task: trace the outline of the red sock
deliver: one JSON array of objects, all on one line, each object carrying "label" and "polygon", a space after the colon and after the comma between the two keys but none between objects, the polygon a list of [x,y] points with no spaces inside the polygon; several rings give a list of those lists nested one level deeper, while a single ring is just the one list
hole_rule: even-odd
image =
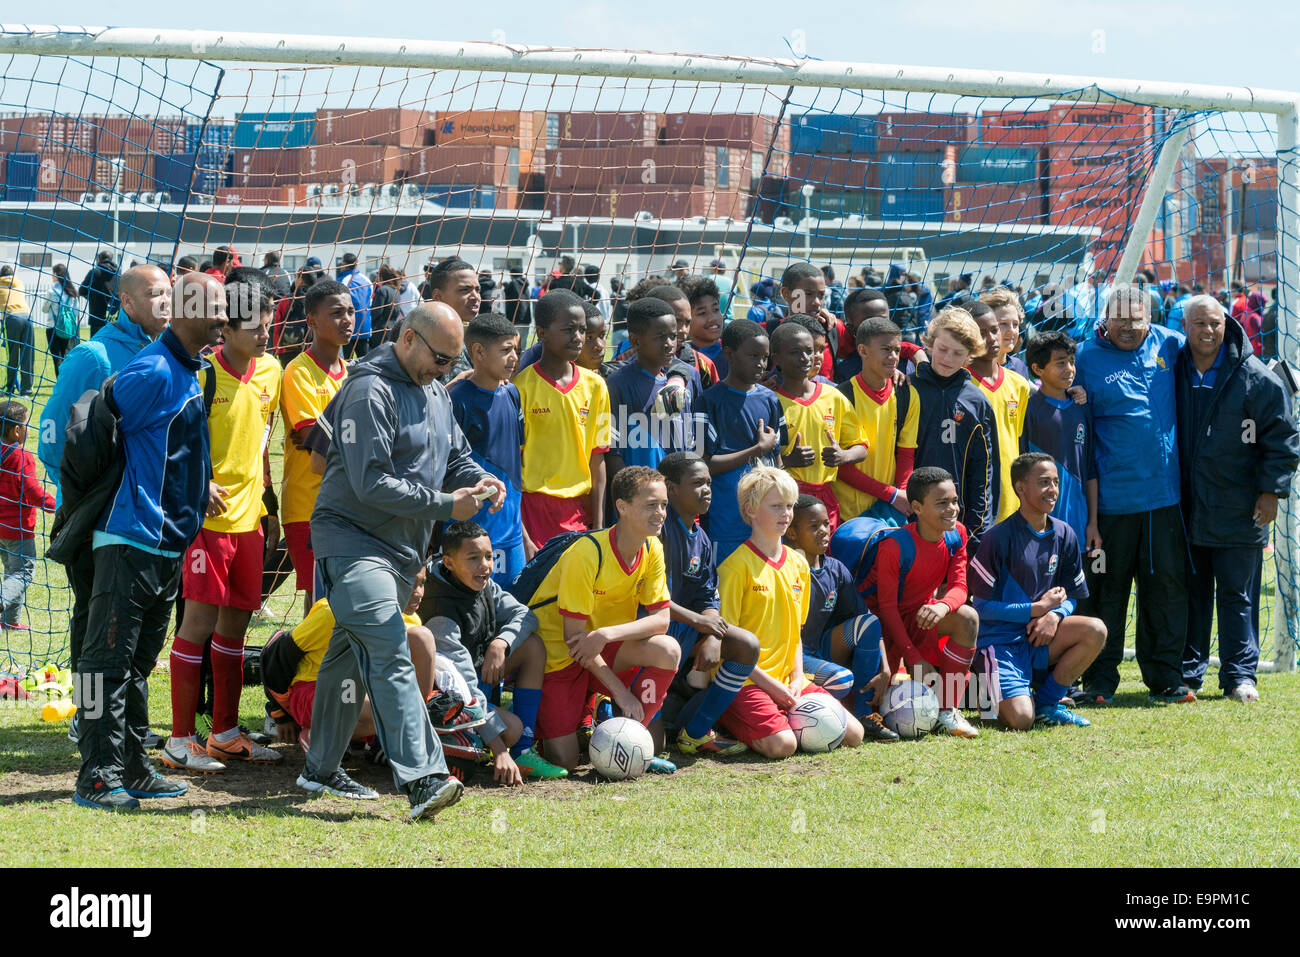
[{"label": "red sock", "polygon": [[677,670],[642,666],[638,671],[630,687],[632,693],[642,705],[644,713],[642,724],[648,728],[664,702],[670,684]]},{"label": "red sock", "polygon": [[962,706],[969,677],[969,671],[976,649],[962,646],[949,639],[939,653],[939,666],[941,674],[941,685],[939,697],[941,709],[958,708]]},{"label": "red sock", "polygon": [[171,680],[172,724],[172,736],[179,738],[195,735],[196,712],[200,693],[200,673],[203,654],[203,647],[184,640],[177,636],[174,640],[169,660]]},{"label": "red sock", "polygon": [[238,712],[243,683],[243,636],[229,638],[214,632],[212,639],[211,654],[214,680],[213,731],[218,733],[234,729],[238,723]]}]

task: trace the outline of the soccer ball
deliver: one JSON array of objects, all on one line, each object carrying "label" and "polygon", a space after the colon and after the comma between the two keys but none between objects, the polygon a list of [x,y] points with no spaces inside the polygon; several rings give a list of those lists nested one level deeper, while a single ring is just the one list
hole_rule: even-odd
[{"label": "soccer ball", "polygon": [[831,751],[841,743],[847,731],[847,713],[842,706],[828,695],[816,693],[805,696],[788,712],[787,719],[802,751],[818,753]]},{"label": "soccer ball", "polygon": [[615,717],[600,723],[593,732],[588,747],[590,762],[600,775],[610,780],[621,780],[635,778],[645,773],[654,754],[653,741],[649,731],[642,724],[625,717]]},{"label": "soccer ball", "polygon": [[902,738],[915,739],[933,731],[938,719],[938,701],[931,689],[922,683],[914,680],[905,680],[891,686],[886,693],[880,711],[884,724]]}]

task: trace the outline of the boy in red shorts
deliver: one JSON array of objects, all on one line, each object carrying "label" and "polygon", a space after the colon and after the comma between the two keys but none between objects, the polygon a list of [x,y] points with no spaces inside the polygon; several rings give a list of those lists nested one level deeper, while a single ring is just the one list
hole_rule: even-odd
[{"label": "boy in red shorts", "polygon": [[[961,505],[952,476],[940,467],[923,467],[913,471],[907,482],[907,495],[917,521],[890,533],[879,542],[874,563],[862,586],[868,606],[880,619],[891,673],[896,673],[900,659],[919,681],[936,674],[941,678],[937,687],[942,733],[969,739],[979,735],[958,709],[964,697],[979,631],[979,615],[967,603],[967,532],[957,520]],[[902,557],[906,549],[911,561]]]},{"label": "boy in red shorts", "polygon": [[[182,561],[182,592],[187,604],[170,656],[173,731],[161,758],[168,767],[205,773],[223,772],[227,759],[277,764],[280,754],[252,742],[238,727],[238,709],[243,683],[243,641],[252,612],[261,607],[262,577],[266,543],[260,520],[268,513],[263,501],[263,450],[269,419],[279,400],[281,372],[277,359],[266,354],[273,304],[259,271],[238,269],[226,287],[228,323],[222,345],[210,356],[211,368],[199,372],[216,380],[207,419],[212,453],[212,475],[206,520]],[[194,739],[203,650],[210,639],[213,676],[213,730],[204,749]]]},{"label": "boy in red shorts", "polygon": [[[667,693],[680,659],[680,645],[669,635],[670,603],[662,545],[658,537],[667,515],[667,492],[662,474],[644,466],[631,466],[620,470],[611,486],[618,521],[611,527],[574,540],[547,574],[530,600],[548,654],[536,727],[548,761],[570,770],[578,764],[579,750],[577,731],[590,693],[609,693],[623,715],[650,727]],[[650,770],[666,772],[676,769],[670,763],[655,757]],[[638,606],[646,608],[646,617],[637,618]]]},{"label": "boy in red shorts", "polygon": [[[737,492],[741,514],[752,530],[750,538],[723,561],[718,570],[720,609],[723,619],[758,636],[760,644],[759,662],[719,721],[733,736],[763,756],[776,759],[792,756],[798,743],[786,716],[804,694],[826,694],[826,701],[840,707],[825,690],[809,681],[804,673],[801,631],[808,614],[811,589],[809,565],[804,556],[781,541],[792,520],[798,489],[789,474],[770,466],[757,466],[741,478]],[[865,732],[860,722],[846,712],[848,730],[841,744],[851,747],[861,744]]]}]

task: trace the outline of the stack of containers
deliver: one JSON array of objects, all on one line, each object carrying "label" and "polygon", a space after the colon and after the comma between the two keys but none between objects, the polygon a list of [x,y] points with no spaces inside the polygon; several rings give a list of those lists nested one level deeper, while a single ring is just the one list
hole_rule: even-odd
[{"label": "stack of containers", "polygon": [[1006,223],[1041,224],[1047,219],[1041,183],[1042,169],[1042,149],[1033,146],[987,145],[966,145],[958,153],[955,186],[948,191],[945,221],[956,224],[981,225]]},{"label": "stack of containers", "polygon": [[803,204],[801,189],[806,183],[815,189],[809,203],[810,212],[821,219],[855,215],[874,219],[880,214],[880,192],[876,169],[877,139],[877,117],[872,115],[815,113],[792,113],[790,124],[790,150],[785,191],[787,209],[781,214],[797,220],[802,216]]},{"label": "stack of containers", "polygon": [[[547,134],[547,114],[541,111],[509,110],[461,110],[436,112],[424,142],[433,146],[422,150],[407,164],[417,183],[433,201],[452,208],[541,208],[545,197],[544,170]],[[446,181],[438,181],[435,177],[445,171]],[[479,164],[485,168],[481,172],[472,168]]]},{"label": "stack of containers", "polygon": [[[700,215],[737,218],[745,213],[750,197],[760,185],[762,175],[786,176],[786,160],[790,154],[790,126],[784,123],[778,124],[776,117],[763,114],[719,113],[670,113],[664,115],[659,141],[668,146],[703,146],[713,149],[712,162],[705,165],[713,167],[715,178],[714,199]],[[773,164],[766,171],[763,164],[770,148]]]},{"label": "stack of containers", "polygon": [[957,179],[957,166],[960,150],[977,139],[977,119],[972,113],[882,112],[877,117],[878,175],[881,191],[881,218],[886,220],[941,221],[947,209],[949,194]]},{"label": "stack of containers", "polygon": [[54,114],[22,114],[0,117],[0,152],[6,156],[4,176],[5,198],[12,202],[53,202],[61,200],[75,200],[92,187],[94,153],[98,130],[89,117]]}]

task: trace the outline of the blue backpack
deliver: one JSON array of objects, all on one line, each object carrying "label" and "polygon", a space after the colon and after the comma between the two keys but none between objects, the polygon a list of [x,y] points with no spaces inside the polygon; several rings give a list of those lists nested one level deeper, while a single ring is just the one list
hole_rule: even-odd
[{"label": "blue backpack", "polygon": [[[854,577],[855,586],[866,599],[876,593],[876,584],[866,585],[868,574],[874,566],[879,545],[887,538],[893,538],[899,545],[899,596],[901,600],[905,577],[915,558],[915,543],[907,527],[899,528],[873,517],[863,516],[842,523],[832,537],[829,553],[848,567]],[[944,533],[944,542],[951,557],[961,546],[960,534],[956,529]]]},{"label": "blue backpack", "polygon": [[533,605],[532,599],[548,574],[571,545],[583,538],[590,539],[597,549],[597,575],[599,575],[603,559],[599,545],[592,532],[577,530],[556,535],[549,539],[526,564],[513,584],[507,589],[512,596],[532,609],[543,607],[555,601],[556,596]]}]

